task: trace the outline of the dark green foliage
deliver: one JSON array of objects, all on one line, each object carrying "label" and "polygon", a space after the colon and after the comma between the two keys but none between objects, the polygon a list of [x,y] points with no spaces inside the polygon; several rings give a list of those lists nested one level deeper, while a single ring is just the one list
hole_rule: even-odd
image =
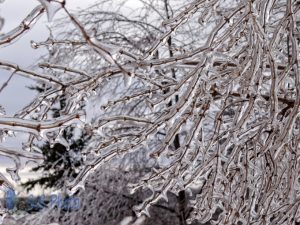
[{"label": "dark green foliage", "polygon": [[[29,181],[23,184],[23,185],[27,190],[31,190],[35,185],[39,185],[45,188],[52,188],[50,187],[60,188],[64,185],[64,181],[63,177],[74,178],[77,176],[77,171],[82,164],[81,151],[89,137],[83,133],[80,138],[76,140],[72,141],[69,151],[63,144],[57,143],[51,148],[48,141],[41,149],[45,157],[43,164],[37,166],[32,169],[32,171],[37,172],[42,172],[43,176],[39,178]],[[72,135],[72,131],[65,131],[65,133],[70,133],[64,135],[68,141]],[[76,155],[76,157],[73,156]]]},{"label": "dark green foliage", "polygon": [[[71,127],[67,127],[63,132],[62,136],[69,144],[69,149],[61,143],[56,143],[51,146],[51,143],[47,142],[43,144],[40,148],[45,158],[43,163],[31,169],[34,172],[41,172],[42,176],[38,178],[30,180],[21,185],[29,191],[35,187],[36,185],[40,185],[44,188],[61,188],[64,184],[65,180],[64,177],[68,177],[68,179],[72,179],[76,177],[81,166],[83,161],[82,157],[81,152],[84,147],[86,143],[91,137],[84,132],[83,132],[74,139],[75,128]],[[49,112],[53,118],[59,117],[62,109],[65,107],[65,98],[63,95],[58,101],[58,106],[52,108]],[[42,86],[30,87],[30,89],[37,90],[38,92],[42,92],[46,90],[45,85],[40,85]]]}]

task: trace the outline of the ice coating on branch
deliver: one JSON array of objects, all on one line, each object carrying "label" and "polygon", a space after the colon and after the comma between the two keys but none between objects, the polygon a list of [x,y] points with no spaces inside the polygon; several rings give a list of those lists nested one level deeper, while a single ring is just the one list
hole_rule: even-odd
[{"label": "ice coating on branch", "polygon": [[94,51],[98,53],[107,61],[111,64],[115,64],[116,60],[115,58],[118,53],[119,53],[120,47],[107,44],[103,43],[99,41],[95,38],[91,38],[90,40],[90,44]]},{"label": "ice coating on branch", "polygon": [[38,49],[39,46],[38,43],[34,42],[36,41],[31,40],[30,43],[31,43],[31,47],[34,49]]},{"label": "ice coating on branch", "polygon": [[[300,216],[297,210],[299,195],[299,173],[297,152],[299,152],[300,102],[299,59],[298,20],[299,4],[294,1],[268,0],[247,1],[217,0],[173,1],[154,1],[129,15],[123,15],[119,7],[99,7],[75,16],[65,11],[76,27],[69,28],[62,22],[63,33],[43,43],[32,43],[33,48],[43,45],[50,47],[48,62],[41,66],[43,72],[24,69],[15,64],[1,61],[0,67],[39,80],[41,93],[35,100],[15,116],[0,115],[0,128],[30,134],[29,145],[25,150],[0,147],[0,154],[12,156],[12,160],[19,165],[18,157],[42,161],[41,155],[34,152],[30,145],[49,140],[51,148],[60,142],[68,151],[71,141],[62,135],[63,131],[74,126],[92,135],[82,150],[83,162],[76,177],[65,177],[70,193],[74,194],[79,188],[88,187],[85,182],[97,168],[110,162],[123,168],[126,172],[135,171],[137,165],[142,164],[142,174],[136,185],[131,185],[131,193],[143,187],[151,192],[135,209],[137,215],[151,215],[151,208],[167,199],[170,192],[187,199],[178,202],[183,213],[187,208],[183,202],[193,209],[186,220],[196,220],[209,224],[241,224],[253,223],[292,224]],[[87,105],[93,105],[88,121],[79,122],[77,112]],[[24,32],[31,21],[24,20],[21,27],[3,38],[3,43],[9,42],[12,35]],[[160,28],[161,16],[155,16],[157,12],[167,19]],[[17,176],[16,167],[10,167],[10,174]],[[100,1],[100,6],[105,6],[107,2],[113,4],[117,1]],[[53,116],[49,111],[56,108]],[[91,97],[90,93],[96,93],[95,97]]]},{"label": "ice coating on branch", "polygon": [[33,26],[43,13],[43,8],[40,4],[39,6],[35,7],[30,13],[19,25],[8,32],[6,33],[0,34],[0,45],[5,46],[13,44],[16,40],[25,34],[29,29],[33,27]]},{"label": "ice coating on branch", "polygon": [[48,21],[51,22],[57,12],[64,6],[65,2],[65,0],[38,0],[45,8],[47,13]]},{"label": "ice coating on branch", "polygon": [[20,179],[18,172],[26,166],[27,162],[34,161],[37,163],[41,163],[43,161],[44,157],[41,153],[30,152],[25,150],[19,149],[15,149],[13,148],[0,145],[0,155],[5,156],[12,159],[14,162],[14,166],[6,169],[6,170],[14,181],[19,181]]}]

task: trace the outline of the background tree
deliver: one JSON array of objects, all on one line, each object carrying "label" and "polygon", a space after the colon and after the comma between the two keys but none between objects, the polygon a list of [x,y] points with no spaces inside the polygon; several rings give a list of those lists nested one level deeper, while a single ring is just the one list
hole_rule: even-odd
[{"label": "background tree", "polygon": [[[43,174],[39,178],[31,179],[22,184],[28,191],[32,190],[36,186],[38,185],[43,188],[51,188],[60,189],[64,187],[66,178],[70,179],[76,177],[83,163],[83,159],[84,155],[82,152],[86,143],[89,141],[90,135],[81,130],[73,127],[69,127],[64,130],[57,136],[52,136],[52,143],[48,142],[41,144],[40,150],[44,156],[44,162],[32,168],[32,172],[35,172]],[[65,100],[63,95],[59,101],[58,107],[51,108],[51,117],[55,118],[59,117],[60,112],[65,106]],[[30,88],[40,92],[44,92],[43,84],[41,87],[37,86]]]}]

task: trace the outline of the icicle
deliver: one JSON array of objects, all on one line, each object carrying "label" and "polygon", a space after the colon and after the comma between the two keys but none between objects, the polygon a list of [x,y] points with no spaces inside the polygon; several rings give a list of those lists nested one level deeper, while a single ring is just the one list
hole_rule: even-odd
[{"label": "icicle", "polygon": [[54,142],[55,143],[59,143],[66,147],[66,150],[69,151],[70,149],[70,145],[67,140],[63,137],[63,128],[60,132],[60,133],[56,138]]},{"label": "icicle", "polygon": [[153,57],[156,52],[157,51],[152,51],[149,55],[150,58],[154,58]]},{"label": "icicle", "polygon": [[103,129],[103,127],[101,127],[96,130],[98,131],[96,131],[99,136],[104,137],[105,135]]},{"label": "icicle", "polygon": [[48,21],[51,22],[55,15],[63,6],[65,2],[64,0],[59,1],[57,0],[56,1],[50,0],[38,0],[45,8],[47,13]]},{"label": "icicle", "polygon": [[84,181],[86,180],[84,180],[80,181],[77,185],[76,183],[76,186],[72,187],[72,188],[67,190],[67,194],[70,196],[72,196],[80,189],[85,190],[85,189]]},{"label": "icicle", "polygon": [[35,42],[32,40],[30,42],[31,48],[36,49],[40,46]]},{"label": "icicle", "polygon": [[[130,195],[134,194],[140,187],[141,186],[130,187],[130,185],[127,186],[130,188],[129,194],[130,192]],[[131,185],[134,186],[134,184]]]},{"label": "icicle", "polygon": [[90,44],[92,48],[96,52],[100,54],[103,58],[111,64],[115,64],[116,59],[118,54],[120,50],[120,47],[107,44],[102,43],[98,41],[95,37],[94,37],[90,39],[91,43]]},{"label": "icicle", "polygon": [[108,108],[109,107],[104,105],[100,107],[101,111],[106,112]]},{"label": "icicle", "polygon": [[135,72],[131,73],[131,77],[134,78],[135,77],[135,73],[133,73]]},{"label": "icicle", "polygon": [[149,98],[152,98],[153,94],[153,91],[150,91],[149,96]]},{"label": "icicle", "polygon": [[16,168],[7,168],[6,170],[9,175],[11,176],[12,180],[14,180],[16,182],[20,181],[20,177],[18,173],[18,169]]},{"label": "icicle", "polygon": [[50,148],[54,148],[55,144],[55,140],[52,138],[48,140],[50,145]]},{"label": "icicle", "polygon": [[168,200],[167,191],[168,190],[164,190],[161,194],[162,199],[164,199],[167,203],[169,199]]},{"label": "icicle", "polygon": [[165,45],[166,45],[169,38],[169,36],[168,36],[164,38],[163,37],[162,44]]},{"label": "icicle", "polygon": [[0,214],[0,224],[3,224],[4,219],[6,215],[6,213],[2,214],[2,211]]},{"label": "icicle", "polygon": [[145,208],[141,211],[139,211],[143,208],[144,204],[143,202],[143,204],[136,206],[133,207],[133,212],[134,210],[137,216],[138,217],[142,217],[140,216],[147,215],[145,216],[150,217],[149,206],[150,205],[145,206]]},{"label": "icicle", "polygon": [[146,206],[144,210],[142,211],[141,212],[139,216],[140,218],[142,215],[143,214],[150,218],[151,216],[149,210],[150,206]]},{"label": "icicle", "polygon": [[193,196],[193,192],[192,192],[191,188],[186,188],[185,191],[186,189],[187,196],[192,197]]},{"label": "icicle", "polygon": [[125,87],[129,87],[131,85],[132,81],[132,77],[130,76],[126,76],[128,75],[124,76],[123,81],[124,81],[124,85]]},{"label": "icicle", "polygon": [[131,225],[133,220],[133,217],[129,216],[130,217],[125,217],[120,223],[120,225]]}]

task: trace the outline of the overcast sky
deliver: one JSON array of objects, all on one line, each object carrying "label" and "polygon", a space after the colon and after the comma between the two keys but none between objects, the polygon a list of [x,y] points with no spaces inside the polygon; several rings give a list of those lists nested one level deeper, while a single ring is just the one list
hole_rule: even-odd
[{"label": "overcast sky", "polygon": [[[42,17],[31,30],[19,39],[12,45],[0,48],[0,60],[6,60],[17,64],[22,67],[27,68],[34,64],[39,57],[47,51],[41,48],[37,49],[32,49],[30,43],[31,39],[37,42],[41,41],[45,41],[48,37],[49,32],[47,28],[48,23],[46,15],[45,13]],[[0,105],[4,107],[7,115],[12,115],[20,110],[32,100],[36,93],[25,87],[34,83],[29,79],[24,78],[18,75],[14,75],[9,84],[0,94]],[[0,35],[4,33],[8,32],[18,26],[21,22],[31,11],[34,7],[39,5],[39,1],[35,0],[5,0],[4,3],[0,4],[0,14],[5,20],[4,28],[0,31]],[[75,10],[80,8],[84,8],[96,2],[95,0],[66,0],[68,10]],[[9,159],[0,155],[0,172],[5,173],[5,168],[11,163]],[[10,72],[0,69],[0,88],[9,77]],[[9,139],[5,144],[6,146],[19,147],[21,142],[17,143],[15,139]],[[28,177],[28,169],[23,172],[22,177]],[[63,12],[56,14],[56,17],[63,16]]]}]

